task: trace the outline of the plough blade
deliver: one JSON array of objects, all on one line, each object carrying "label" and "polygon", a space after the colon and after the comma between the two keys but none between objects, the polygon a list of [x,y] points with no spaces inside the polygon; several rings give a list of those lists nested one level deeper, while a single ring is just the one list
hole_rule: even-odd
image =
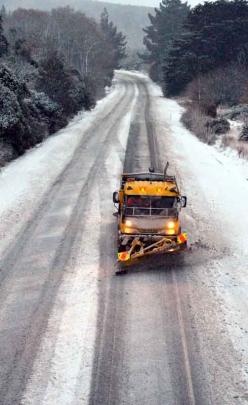
[{"label": "plough blade", "polygon": [[138,238],[134,238],[132,242],[131,247],[128,251],[118,253],[118,262],[124,262],[127,264],[131,262],[132,260],[140,258],[148,255],[162,253],[171,252],[179,250],[184,246],[187,241],[187,233],[182,234],[178,235],[177,239],[173,240],[167,237],[163,237],[159,240],[148,245],[143,242]]}]

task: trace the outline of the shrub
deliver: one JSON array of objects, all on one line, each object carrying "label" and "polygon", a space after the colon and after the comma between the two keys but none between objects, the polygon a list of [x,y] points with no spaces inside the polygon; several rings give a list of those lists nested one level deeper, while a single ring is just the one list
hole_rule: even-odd
[{"label": "shrub", "polygon": [[5,66],[0,66],[0,107],[1,111],[0,118],[0,136],[1,142],[11,146],[17,155],[24,153],[27,149],[42,141],[47,135],[65,125],[67,121],[63,118],[62,111],[57,104],[53,102],[45,95],[29,91],[24,83],[18,81],[15,75]]},{"label": "shrub", "polygon": [[248,105],[246,104],[240,104],[242,105],[233,106],[225,112],[221,114],[224,118],[232,120],[237,120],[244,121],[248,119]]},{"label": "shrub", "polygon": [[198,108],[193,108],[195,107],[191,106],[185,112],[182,116],[181,120],[185,127],[191,131],[202,141],[208,144],[211,144],[215,142],[216,138],[216,136],[209,126],[208,123],[208,117],[203,114]]},{"label": "shrub", "polygon": [[32,103],[38,110],[40,115],[47,126],[47,131],[50,135],[60,129],[67,124],[67,120],[63,114],[62,108],[55,102],[50,99],[46,94],[42,92],[32,91],[31,96]]},{"label": "shrub", "polygon": [[226,119],[222,118],[215,118],[217,119],[209,120],[206,122],[206,126],[210,129],[210,131],[217,135],[227,133],[230,129],[230,125],[228,121]]},{"label": "shrub", "polygon": [[12,145],[13,149],[19,154],[23,153],[25,149],[24,142],[25,144],[24,133],[25,135],[24,119],[21,107],[16,94],[7,87],[0,83],[0,107],[1,111],[0,118],[0,136],[1,140],[8,144]]},{"label": "shrub", "polygon": [[230,124],[227,120],[222,118],[214,119],[210,118],[204,114],[198,107],[199,106],[191,105],[187,109],[182,116],[181,120],[185,127],[191,131],[202,141],[208,144],[213,144],[216,140],[217,135],[222,134],[228,132],[230,128]]},{"label": "shrub", "polygon": [[7,88],[16,95],[17,99],[20,100],[29,95],[29,91],[26,85],[23,81],[18,80],[18,79],[15,75],[7,66],[2,64],[1,66],[0,64],[0,84],[6,88]]},{"label": "shrub", "polygon": [[[229,66],[217,69],[207,74],[198,77],[189,84],[186,89],[185,94],[193,103],[198,104],[204,113],[213,117],[216,115],[216,109],[218,105],[233,105],[238,104],[244,95],[247,84],[247,70],[238,66],[238,65],[233,64]],[[213,114],[214,108],[215,106],[215,114]]]},{"label": "shrub", "polygon": [[17,155],[10,144],[4,143],[1,139],[0,141],[0,167],[4,166],[7,162],[9,162],[14,159]]},{"label": "shrub", "polygon": [[244,142],[248,142],[248,124],[245,124],[243,127],[243,128],[241,132],[239,140]]}]

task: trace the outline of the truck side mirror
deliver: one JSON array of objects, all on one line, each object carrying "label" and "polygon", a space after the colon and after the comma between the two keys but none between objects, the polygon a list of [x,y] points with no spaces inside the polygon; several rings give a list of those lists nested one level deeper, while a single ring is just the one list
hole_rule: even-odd
[{"label": "truck side mirror", "polygon": [[116,203],[114,204],[119,203],[119,192],[117,191],[116,190],[113,194],[113,202]]},{"label": "truck side mirror", "polygon": [[185,196],[181,196],[181,207],[184,208],[187,206],[187,197]]}]

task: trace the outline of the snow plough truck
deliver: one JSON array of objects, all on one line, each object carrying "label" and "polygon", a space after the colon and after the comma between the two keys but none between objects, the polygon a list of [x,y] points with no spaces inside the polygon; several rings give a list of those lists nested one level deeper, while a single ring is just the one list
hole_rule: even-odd
[{"label": "snow plough truck", "polygon": [[151,167],[147,173],[124,173],[121,177],[120,190],[113,193],[113,201],[117,210],[114,214],[118,219],[118,261],[120,265],[116,273],[126,272],[126,267],[136,259],[149,255],[160,253],[167,253],[181,251],[187,247],[187,234],[182,231],[179,216],[182,207],[186,207],[187,201],[186,196],[181,196],[175,176],[166,175],[169,164],[167,162],[164,173],[156,173]]}]

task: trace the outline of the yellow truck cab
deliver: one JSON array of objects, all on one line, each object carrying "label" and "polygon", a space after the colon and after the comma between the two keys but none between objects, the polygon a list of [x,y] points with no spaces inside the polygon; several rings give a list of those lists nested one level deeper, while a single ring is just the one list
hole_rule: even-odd
[{"label": "yellow truck cab", "polygon": [[116,215],[118,219],[118,261],[127,262],[139,257],[154,253],[171,252],[184,249],[187,245],[187,235],[181,232],[181,228],[179,216],[181,208],[186,207],[187,199],[185,196],[181,196],[174,176],[168,176],[166,173],[168,167],[168,163],[164,173],[155,173],[151,171],[147,173],[126,173],[122,174],[121,179],[120,190],[113,193],[113,200],[118,211]]}]

